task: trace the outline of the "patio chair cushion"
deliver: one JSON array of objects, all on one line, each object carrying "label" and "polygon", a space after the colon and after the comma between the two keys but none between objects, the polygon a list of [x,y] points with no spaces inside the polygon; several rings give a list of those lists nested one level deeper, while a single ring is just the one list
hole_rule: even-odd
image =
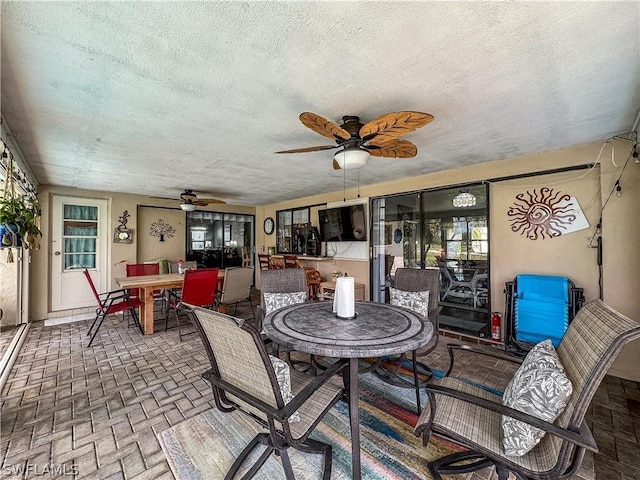
[{"label": "patio chair cushion", "polygon": [[[527,355],[522,364],[506,387],[503,398],[504,405],[537,417],[546,421],[553,422],[565,408],[572,393],[572,385],[565,373],[551,340],[547,339],[535,345]],[[538,444],[545,432],[528,424],[504,415],[502,419],[503,439],[503,445],[506,455],[515,456],[521,456],[525,454]]]},{"label": "patio chair cushion", "polygon": [[429,291],[425,291],[411,292],[398,289],[393,287],[389,287],[390,297],[390,304],[393,305],[407,308],[425,317],[428,317],[429,311]]},{"label": "patio chair cushion", "polygon": [[[284,361],[269,354],[269,357],[275,373],[284,403],[287,404],[292,400],[294,396],[292,392],[291,384],[290,369],[289,365]],[[296,412],[289,417],[289,422],[300,422],[299,412]]]},{"label": "patio chair cushion", "polygon": [[169,270],[169,264],[167,259],[156,259],[152,260],[143,262],[146,264],[158,263],[159,265],[159,273],[162,274],[166,274],[170,273]]},{"label": "patio chair cushion", "polygon": [[301,292],[283,293],[272,293],[264,292],[263,294],[265,305],[265,316],[274,311],[283,307],[305,302],[306,298],[306,291],[299,291]]}]

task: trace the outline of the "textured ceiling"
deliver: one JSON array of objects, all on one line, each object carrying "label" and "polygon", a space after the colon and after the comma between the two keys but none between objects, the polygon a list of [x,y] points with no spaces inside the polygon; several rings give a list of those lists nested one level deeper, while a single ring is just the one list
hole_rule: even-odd
[{"label": "textured ceiling", "polygon": [[[202,196],[215,196],[233,204],[258,205],[343,189],[343,172],[331,169],[333,151],[275,156],[274,151],[327,144],[327,140],[303,126],[297,116],[308,110],[337,122],[345,115],[359,115],[363,123],[391,110],[416,110],[434,114],[434,122],[404,137],[417,145],[419,154],[413,159],[371,158],[358,175],[362,185],[601,140],[630,130],[640,104],[639,78],[640,26],[639,2],[180,2],[41,2],[4,0],[1,4],[2,111],[39,183],[177,198],[183,188],[192,188]],[[356,183],[356,172],[345,172],[348,186]]]}]

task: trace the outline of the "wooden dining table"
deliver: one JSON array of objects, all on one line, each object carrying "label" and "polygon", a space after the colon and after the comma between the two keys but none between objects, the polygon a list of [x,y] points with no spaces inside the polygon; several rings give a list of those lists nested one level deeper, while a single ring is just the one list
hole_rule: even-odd
[{"label": "wooden dining table", "polygon": [[[129,289],[139,289],[141,292],[140,320],[142,324],[144,334],[152,334],[154,329],[154,312],[153,303],[154,301],[153,292],[159,290],[173,288],[181,288],[185,276],[177,273],[170,273],[168,274],[162,274],[124,277],[116,277],[115,280],[119,287]],[[220,270],[218,274],[218,282],[217,289],[221,290],[224,277],[224,270]]]}]

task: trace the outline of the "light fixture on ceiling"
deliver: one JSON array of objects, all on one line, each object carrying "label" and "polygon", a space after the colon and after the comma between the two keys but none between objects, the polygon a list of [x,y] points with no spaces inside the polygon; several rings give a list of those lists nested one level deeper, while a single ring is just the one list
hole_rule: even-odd
[{"label": "light fixture on ceiling", "polygon": [[357,169],[365,166],[370,155],[368,151],[355,145],[347,146],[335,153],[334,159],[341,169]]},{"label": "light fixture on ceiling", "polygon": [[192,203],[180,203],[180,208],[184,211],[195,211],[196,209],[196,205]]},{"label": "light fixture on ceiling", "polygon": [[476,205],[476,197],[471,193],[465,189],[460,191],[460,193],[453,198],[453,207],[471,207]]}]

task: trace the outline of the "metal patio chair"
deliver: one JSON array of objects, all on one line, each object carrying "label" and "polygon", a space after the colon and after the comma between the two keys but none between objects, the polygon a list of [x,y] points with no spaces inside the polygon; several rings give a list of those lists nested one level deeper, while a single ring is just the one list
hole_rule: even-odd
[{"label": "metal patio chair", "polygon": [[[565,373],[572,385],[573,391],[564,410],[553,423],[503,405],[502,397],[480,387],[449,376],[454,366],[454,352],[471,352],[518,363],[523,360],[488,347],[448,345],[452,365],[445,377],[425,385],[429,400],[416,425],[415,432],[426,444],[431,433],[450,439],[469,450],[452,454],[429,463],[429,470],[436,480],[441,479],[441,474],[460,474],[495,466],[499,480],[506,480],[512,472],[517,479],[551,480],[569,478],[578,472],[586,450],[597,452],[598,448],[584,417],[595,392],[607,371],[626,344],[640,337],[640,325],[611,308],[600,300],[593,300],[582,308],[569,326],[557,349],[557,353]],[[529,451],[521,456],[505,455],[502,441],[502,415],[514,418],[545,431],[546,435]]]},{"label": "metal patio chair", "polygon": [[[248,415],[269,430],[257,434],[232,465],[225,478],[232,479],[257,447],[261,445],[266,447],[242,478],[249,479],[256,475],[261,467],[273,453],[281,459],[286,480],[295,479],[288,453],[288,448],[295,448],[303,452],[323,454],[323,480],[330,480],[332,464],[332,446],[308,437],[325,415],[345,394],[340,382],[329,381],[349,364],[345,361],[337,362],[319,376],[311,376],[289,368],[280,360],[281,365],[287,369],[290,377],[290,392],[280,384],[271,359],[257,330],[241,320],[216,312],[194,307],[192,315],[210,361],[212,368],[201,376],[211,384],[217,409],[226,413],[237,410]],[[295,395],[287,403],[283,397],[288,397],[287,393]],[[297,412],[298,418],[292,417]]]}]

